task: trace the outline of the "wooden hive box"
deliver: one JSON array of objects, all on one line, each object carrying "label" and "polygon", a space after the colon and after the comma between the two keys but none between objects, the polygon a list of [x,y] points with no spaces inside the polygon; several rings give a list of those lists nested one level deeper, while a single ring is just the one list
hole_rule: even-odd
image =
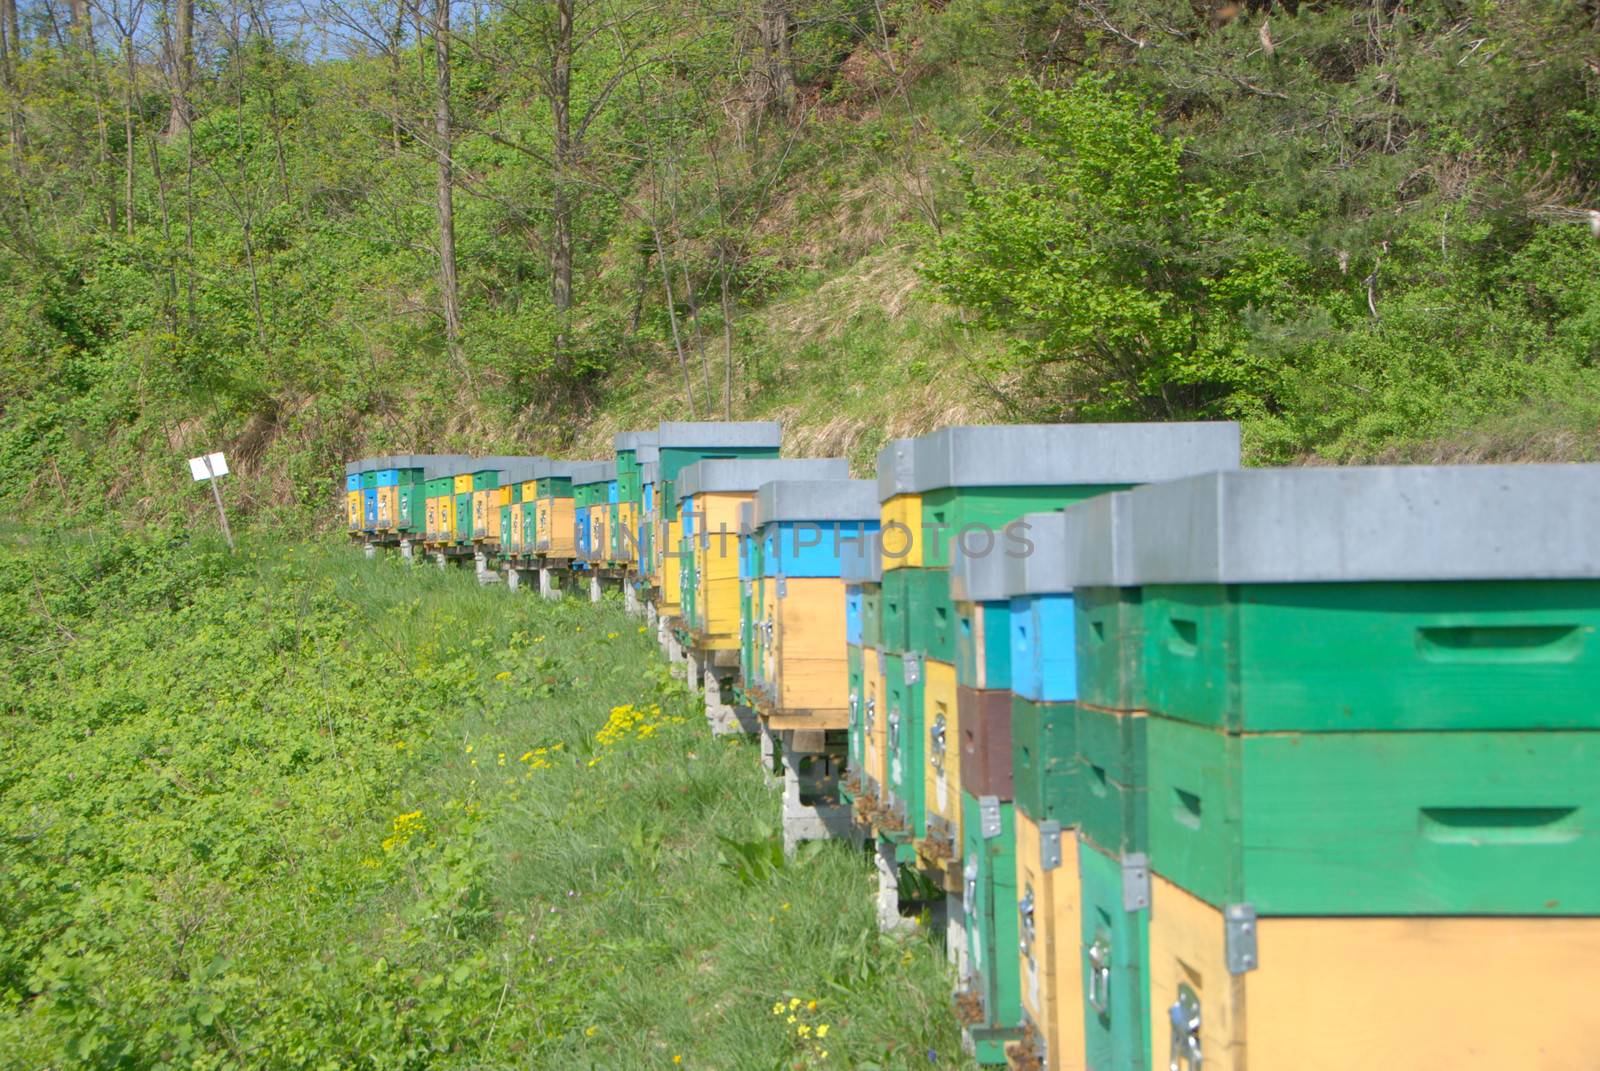
[{"label": "wooden hive box", "polygon": [[968,947],[969,989],[957,999],[963,1006],[964,1032],[979,1063],[990,1065],[1006,1063],[1004,1045],[1021,1037],[1022,1019],[1016,818],[1013,806],[992,797],[979,798],[963,793],[963,906]]},{"label": "wooden hive box", "polygon": [[455,467],[452,476],[453,490],[452,513],[452,526],[449,542],[456,544],[470,544],[472,540],[473,519],[472,521],[474,472],[479,462],[469,460]]},{"label": "wooden hive box", "polygon": [[1079,890],[1082,1016],[1084,1064],[1091,1071],[1122,1069],[1145,1071],[1152,1066],[1150,1041],[1149,942],[1150,871],[1146,856],[1109,854],[1082,838],[1077,850]]},{"label": "wooden hive box", "polygon": [[378,517],[377,484],[378,470],[377,466],[382,459],[373,458],[364,462],[361,474],[362,486],[362,512],[361,529],[366,532],[376,532]]},{"label": "wooden hive box", "polygon": [[399,478],[398,459],[394,456],[385,456],[378,460],[378,469],[375,476],[376,488],[376,517],[374,527],[378,532],[389,532],[394,530],[398,516]]},{"label": "wooden hive box", "polygon": [[681,469],[676,485],[685,527],[683,550],[694,573],[692,588],[684,594],[685,619],[691,623],[697,645],[708,650],[737,649],[739,629],[738,582],[738,534],[740,504],[752,501],[762,484],[775,480],[820,480],[847,478],[849,465],[844,459],[811,459],[739,458],[703,460]]},{"label": "wooden hive box", "polygon": [[1081,900],[1077,839],[1073,830],[1053,821],[1038,822],[1019,811],[1015,816],[1016,842],[1016,887],[1019,942],[1020,996],[1025,1018],[1033,1024],[1044,1064],[1051,1069],[1081,1069],[1085,1066],[1081,929]]},{"label": "wooden hive box", "polygon": [[926,781],[924,773],[925,732],[923,724],[924,700],[924,658],[913,652],[887,658],[892,668],[887,680],[887,797],[889,807],[903,827],[893,831],[915,840],[925,839],[927,832],[924,792]]},{"label": "wooden hive box", "polygon": [[783,478],[761,484],[755,496],[752,522],[761,551],[761,568],[775,603],[772,619],[769,689],[771,726],[776,729],[844,730],[849,727],[845,564],[865,562],[864,550],[877,530],[877,505],[874,484],[865,480]]},{"label": "wooden hive box", "polygon": [[916,478],[915,439],[895,439],[884,446],[877,456],[877,476],[882,538],[880,543],[881,569],[886,572],[904,568],[921,568],[923,563],[920,485]]},{"label": "wooden hive box", "polygon": [[344,493],[344,511],[347,530],[354,532],[360,530],[362,518],[362,494],[361,461],[345,463]]}]

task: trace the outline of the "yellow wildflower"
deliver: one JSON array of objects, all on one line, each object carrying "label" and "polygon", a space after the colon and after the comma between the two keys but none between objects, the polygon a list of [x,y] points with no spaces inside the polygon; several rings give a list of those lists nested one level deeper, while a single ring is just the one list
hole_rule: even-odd
[{"label": "yellow wildflower", "polygon": [[500,681],[507,681],[511,679],[512,675],[509,671],[501,671],[495,675],[495,680]]},{"label": "yellow wildflower", "polygon": [[817,1010],[818,1004],[817,1000],[813,999],[808,1001],[806,1006],[808,1010],[813,1011]]},{"label": "yellow wildflower", "polygon": [[829,1024],[819,1024],[816,1029],[816,1035],[818,1039],[825,1038],[830,1028]]},{"label": "yellow wildflower", "polygon": [[675,1054],[673,1058],[673,1063],[677,1065],[682,1063],[682,1058],[681,1054]]},{"label": "yellow wildflower", "polygon": [[802,1002],[799,998],[795,997],[790,999],[789,1006],[791,1010],[798,1008]]},{"label": "yellow wildflower", "polygon": [[802,1038],[806,1037],[810,1034],[811,1029],[807,1024],[801,1023],[797,1028],[797,1035]]},{"label": "yellow wildflower", "polygon": [[596,1026],[591,1025],[585,1029],[585,1037],[592,1037],[596,1034],[597,1030]]},{"label": "yellow wildflower", "polygon": [[797,1017],[791,1013],[786,1019],[786,1023],[791,1024],[791,1025],[797,1022]]},{"label": "yellow wildflower", "polygon": [[772,1013],[775,1015],[779,1015],[783,1014],[784,1008],[784,1004],[780,1001],[773,1004]]},{"label": "yellow wildflower", "polygon": [[535,753],[533,751],[529,751],[520,756],[518,761],[526,763],[532,758]]},{"label": "yellow wildflower", "polygon": [[619,633],[612,631],[614,632],[608,632],[606,638],[609,640],[616,639],[619,637]]}]

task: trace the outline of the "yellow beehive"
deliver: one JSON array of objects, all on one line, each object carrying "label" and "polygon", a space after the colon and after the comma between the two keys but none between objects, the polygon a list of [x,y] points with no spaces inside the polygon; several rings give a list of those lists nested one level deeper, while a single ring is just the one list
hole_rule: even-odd
[{"label": "yellow beehive", "polygon": [[511,529],[508,539],[503,541],[508,547],[520,552],[523,546],[524,527],[523,522],[523,512],[519,505],[512,505],[510,512],[510,525]]},{"label": "yellow beehive", "polygon": [[347,516],[347,525],[353,529],[359,529],[362,524],[362,494],[360,490],[346,492]]},{"label": "yellow beehive", "polygon": [[899,568],[919,568],[923,565],[922,502],[920,494],[898,494],[882,502],[880,542],[883,569],[887,570]]},{"label": "yellow beehive", "polygon": [[425,513],[424,542],[432,542],[437,540],[439,507],[439,496],[432,496],[425,499]]},{"label": "yellow beehive", "polygon": [[[1060,847],[1058,864],[1047,869],[1043,859],[1040,826],[1019,809],[1015,813],[1017,885],[1019,920],[1021,997],[1025,1015],[1033,1025],[1044,1048],[1046,1066],[1053,1071],[1082,1071],[1085,1060],[1085,1043],[1082,971],[1081,900],[1076,829],[1062,830],[1057,838]],[[1299,1069],[1294,1062],[1278,1066]]]},{"label": "yellow beehive", "polygon": [[439,524],[438,541],[442,543],[451,542],[456,520],[455,498],[453,494],[442,496],[438,499],[438,520]]},{"label": "yellow beehive", "polygon": [[490,506],[487,520],[488,536],[491,542],[502,543],[501,523],[502,519],[501,509],[510,505],[511,495],[511,488],[509,484],[488,491]]},{"label": "yellow beehive", "polygon": [[661,564],[659,589],[658,612],[664,616],[674,617],[681,612],[681,595],[682,561],[679,553],[682,534],[682,520],[674,520],[664,524],[664,539],[659,545],[658,558]]},{"label": "yellow beehive", "polygon": [[768,584],[773,608],[771,674],[772,696],[776,709],[769,720],[772,729],[844,729],[848,727],[848,667],[845,643],[845,598],[843,581],[836,577],[790,578]]},{"label": "yellow beehive", "polygon": [[399,511],[399,487],[394,485],[381,486],[376,489],[377,509],[377,529],[386,531],[394,528]]},{"label": "yellow beehive", "polygon": [[609,545],[609,505],[602,503],[588,506],[590,525],[590,543],[591,559],[598,562],[604,562],[610,560]]},{"label": "yellow beehive", "polygon": [[453,493],[458,494],[470,493],[473,489],[473,477],[471,473],[456,474],[453,478]]},{"label": "yellow beehive", "polygon": [[929,838],[940,840],[958,859],[961,851],[961,787],[960,772],[961,738],[957,706],[957,679],[955,665],[926,658],[924,662],[924,711],[923,726],[929,737],[924,743],[925,808],[928,820]]},{"label": "yellow beehive", "polygon": [[1215,1071],[1345,1071],[1359,1067],[1420,1071],[1587,1071],[1600,1065],[1593,1044],[1600,1023],[1600,918],[1414,917],[1261,918],[1254,922],[1256,967],[1237,973],[1229,970],[1224,913],[1154,875],[1149,933],[1151,1043],[1156,1063]]},{"label": "yellow beehive", "polygon": [[573,498],[569,496],[559,497],[548,496],[538,499],[535,512],[536,522],[536,545],[540,554],[557,559],[572,559],[575,555],[575,506]]},{"label": "yellow beehive", "polygon": [[[696,601],[703,627],[701,639],[705,649],[737,649],[739,644],[739,570],[737,537],[740,504],[751,502],[753,493],[709,493],[693,496],[692,504],[698,530],[694,540]],[[843,628],[841,617],[840,636]]]},{"label": "yellow beehive", "polygon": [[619,530],[612,535],[615,542],[615,556],[617,560],[637,566],[639,556],[638,545],[637,514],[635,503],[626,501],[618,503],[618,522]]},{"label": "yellow beehive", "polygon": [[882,797],[887,775],[887,690],[880,660],[883,656],[881,652],[868,648],[863,653],[863,669],[864,723],[863,750],[865,775],[876,796]]}]

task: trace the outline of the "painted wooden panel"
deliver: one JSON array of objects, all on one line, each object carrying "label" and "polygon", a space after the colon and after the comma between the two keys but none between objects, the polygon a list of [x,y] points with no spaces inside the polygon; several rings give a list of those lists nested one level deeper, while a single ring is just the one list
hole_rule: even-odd
[{"label": "painted wooden panel", "polygon": [[845,602],[845,635],[847,644],[858,645],[862,644],[861,615],[862,594],[859,584],[851,584],[846,587]]},{"label": "painted wooden panel", "polygon": [[908,649],[919,651],[932,659],[954,664],[956,656],[956,616],[954,603],[950,596],[948,571],[943,569],[901,570],[908,574],[907,593],[909,608]]},{"label": "painted wooden panel", "polygon": [[978,603],[957,603],[955,635],[958,683],[981,690],[1009,690],[1011,686],[1010,660],[1009,601]]},{"label": "painted wooden panel", "polygon": [[849,721],[847,739],[847,753],[850,770],[858,774],[865,769],[864,730],[865,685],[864,680],[864,661],[862,648],[858,645],[848,645],[847,650],[847,665]]},{"label": "painted wooden panel", "polygon": [[1247,901],[1261,914],[1443,914],[1600,915],[1600,732],[1466,732],[1229,734],[1156,716],[1148,720],[1150,855],[1157,871],[1214,906]]},{"label": "painted wooden panel", "polygon": [[1012,689],[1018,694],[1037,701],[1068,702],[1077,698],[1076,644],[1074,637],[1074,598],[1069,595],[1037,595],[1011,599],[1010,609]]},{"label": "painted wooden panel", "polygon": [[961,832],[961,733],[955,668],[953,664],[927,659],[923,663],[924,689],[924,797],[930,836],[937,832],[948,836],[950,845],[958,857],[962,845]]},{"label": "painted wooden panel", "polygon": [[658,611],[665,616],[674,616],[680,612],[682,561],[680,553],[682,537],[682,524],[676,520],[663,522],[663,552],[660,556],[660,575],[658,603]]},{"label": "painted wooden panel", "polygon": [[961,732],[961,758],[960,777],[963,789],[975,796],[992,795],[1007,801],[1014,799],[1014,785],[1012,773],[1012,695],[1008,692],[996,689],[980,690],[957,684],[958,720]]},{"label": "painted wooden panel", "polygon": [[1147,726],[1150,719],[1138,712],[1104,711],[1078,703],[1076,728],[1079,765],[1080,790],[1078,801],[1083,836],[1111,854],[1148,851],[1148,805],[1149,799]]},{"label": "painted wooden panel", "polygon": [[362,491],[362,529],[370,531],[377,530],[377,487],[364,487]]},{"label": "painted wooden panel", "polygon": [[1143,621],[1140,588],[1079,588],[1074,591],[1076,620],[1074,631],[1077,659],[1076,673],[1079,700],[1109,710],[1143,710],[1145,703],[1142,665],[1143,655]]},{"label": "painted wooden panel", "polygon": [[1153,878],[1150,926],[1151,1038],[1155,1062],[1192,1048],[1196,1059],[1175,1062],[1184,1071],[1348,1071],[1355,1067],[1411,1071],[1591,1071],[1596,1065],[1593,1040],[1600,1025],[1600,918],[1266,918],[1255,924],[1257,968],[1235,975],[1227,970],[1224,920],[1220,911],[1159,877]]},{"label": "painted wooden panel", "polygon": [[1143,600],[1144,662],[1150,708],[1171,717],[1243,731],[1307,731],[1600,728],[1600,581],[1557,581],[1242,585],[1146,587]]},{"label": "painted wooden panel", "polygon": [[862,592],[862,636],[861,641],[864,647],[872,647],[877,648],[882,646],[882,601],[881,586],[877,584],[863,584],[861,588]]},{"label": "painted wooden panel", "polygon": [[440,500],[438,496],[430,496],[425,500],[424,527],[424,537],[425,541],[431,542],[437,539],[439,528],[439,508]]},{"label": "painted wooden panel", "polygon": [[984,1026],[991,1028],[1016,1028],[1022,1025],[1021,981],[1017,898],[1016,815],[1010,803],[998,804],[999,830],[988,836],[982,822],[980,800],[963,793],[963,873],[969,970],[985,1016]]},{"label": "painted wooden panel", "polygon": [[454,524],[454,541],[460,543],[471,543],[473,536],[473,506],[474,492],[470,491],[455,493],[453,514]]},{"label": "painted wooden panel", "polygon": [[352,530],[360,530],[363,514],[363,496],[360,490],[346,491],[346,509],[347,527]]},{"label": "painted wooden panel", "polygon": [[880,545],[881,563],[886,578],[889,571],[904,568],[915,568],[923,566],[921,496],[913,494],[896,495],[882,503],[880,514]]},{"label": "painted wooden panel", "polygon": [[1014,694],[1012,701],[1012,769],[1015,797],[1019,810],[1037,820],[1055,819],[1066,825],[1076,825],[1079,818],[1078,792],[1081,773],[1078,762],[1076,737],[1077,719],[1074,704],[1038,703]]},{"label": "painted wooden panel", "polygon": [[398,505],[399,489],[397,483],[378,487],[376,491],[377,512],[376,517],[376,528],[381,531],[393,530],[398,514]]},{"label": "painted wooden panel", "polygon": [[866,788],[875,789],[879,799],[883,798],[887,781],[886,709],[887,658],[874,648],[864,648],[863,653],[863,747]]},{"label": "painted wooden panel", "polygon": [[1052,1071],[1081,1071],[1084,1065],[1083,990],[1080,968],[1080,892],[1077,838],[1070,826],[1059,834],[1060,858],[1054,867],[1045,867],[1039,824],[1020,812],[1015,815],[1016,841],[1016,913],[1018,918],[1020,994],[1023,1011],[1040,1036],[1047,1066]]},{"label": "painted wooden panel", "polygon": [[[847,717],[846,645],[844,641],[844,583],[837,578],[782,578],[782,595],[777,598],[774,630],[776,703],[784,713],[812,713],[818,728],[845,728]],[[775,589],[780,582],[774,578],[771,582]]]},{"label": "painted wooden panel", "polygon": [[1100,850],[1085,840],[1078,847],[1080,895],[1080,979],[1086,1068],[1090,1071],[1147,1071],[1151,1066],[1149,996],[1149,907],[1131,906],[1127,900],[1123,859]]},{"label": "painted wooden panel", "polygon": [[881,583],[880,648],[891,653],[901,653],[909,649],[911,604],[909,590],[911,577],[915,575],[915,570],[903,568],[884,572]]},{"label": "painted wooden panel", "polygon": [[898,675],[891,673],[888,682],[888,802],[906,823],[908,833],[916,840],[926,837],[923,765],[926,736],[923,721],[924,694],[923,689],[922,659],[914,654],[899,657],[902,667]]}]

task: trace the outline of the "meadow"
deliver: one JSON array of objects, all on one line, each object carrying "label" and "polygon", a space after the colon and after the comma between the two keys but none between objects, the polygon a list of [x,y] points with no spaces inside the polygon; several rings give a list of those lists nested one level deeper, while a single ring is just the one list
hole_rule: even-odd
[{"label": "meadow", "polygon": [[0,544],[0,1066],[22,1068],[964,1068],[941,944],[924,930],[892,938],[876,932],[870,866],[847,844],[816,844],[785,860],[778,835],[778,793],[766,786],[754,743],[710,737],[701,709],[620,603],[553,602],[476,585],[470,573],[368,561],[336,542],[297,544],[248,537],[234,557],[210,541],[179,531],[69,537],[9,531]]}]

